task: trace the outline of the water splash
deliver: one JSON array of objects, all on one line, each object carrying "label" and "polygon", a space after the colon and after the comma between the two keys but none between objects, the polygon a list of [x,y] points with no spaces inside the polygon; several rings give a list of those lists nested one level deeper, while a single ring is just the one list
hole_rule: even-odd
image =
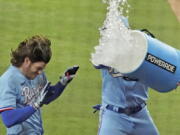
[{"label": "water splash", "polygon": [[131,54],[134,40],[131,35],[131,31],[128,25],[127,17],[123,17],[125,16],[123,15],[128,13],[128,8],[130,7],[126,0],[103,0],[103,2],[108,4],[106,18],[103,24],[102,28],[99,29],[100,33],[99,45],[95,47],[95,53],[92,54],[91,60],[93,64],[97,66],[100,65],[104,65],[106,66],[118,68],[121,65],[117,61],[121,61],[122,65],[121,66],[121,68],[128,68],[126,67],[122,67],[123,65],[127,65],[127,62],[130,62],[123,59],[127,57],[127,53],[131,58]]}]

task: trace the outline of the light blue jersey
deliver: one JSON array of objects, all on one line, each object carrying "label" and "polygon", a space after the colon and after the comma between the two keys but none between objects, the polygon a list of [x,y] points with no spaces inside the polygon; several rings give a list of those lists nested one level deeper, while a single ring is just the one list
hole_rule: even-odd
[{"label": "light blue jersey", "polygon": [[136,81],[129,81],[122,79],[122,74],[121,74],[113,69],[108,69],[110,70],[104,69],[102,69],[102,73],[103,83],[102,89],[103,87],[102,96],[102,103],[105,104],[109,104],[124,108],[130,106],[136,106],[146,101],[148,97],[148,90],[147,86],[143,85],[143,84]]},{"label": "light blue jersey", "polygon": [[[33,80],[29,80],[21,73],[19,69],[13,66],[10,66],[6,72],[0,77],[0,112],[7,110],[21,108],[26,106],[32,102],[33,97],[38,95],[39,91],[43,88],[47,81],[45,76],[44,73],[43,73],[39,75]],[[7,128],[7,134],[10,135],[42,135],[43,133],[42,123],[41,116],[41,112],[39,108],[34,114],[25,121],[10,128]]]},{"label": "light blue jersey", "polygon": [[[102,105],[100,113],[99,131],[98,135],[158,135],[158,131],[150,115],[145,103],[148,97],[148,87],[142,84],[137,81],[128,81],[123,79],[121,74],[112,69],[106,69],[108,68],[100,70],[102,71]],[[126,110],[123,108],[125,108],[141,106],[142,108],[135,112],[127,114],[125,111],[123,114],[122,110]]]}]

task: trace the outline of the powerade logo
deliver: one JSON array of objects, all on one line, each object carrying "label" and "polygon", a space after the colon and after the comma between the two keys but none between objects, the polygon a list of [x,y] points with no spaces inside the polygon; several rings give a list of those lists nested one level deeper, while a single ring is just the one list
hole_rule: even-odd
[{"label": "powerade logo", "polygon": [[169,72],[174,73],[175,73],[176,69],[176,66],[169,63],[153,55],[149,53],[148,52],[145,60],[163,69]]}]

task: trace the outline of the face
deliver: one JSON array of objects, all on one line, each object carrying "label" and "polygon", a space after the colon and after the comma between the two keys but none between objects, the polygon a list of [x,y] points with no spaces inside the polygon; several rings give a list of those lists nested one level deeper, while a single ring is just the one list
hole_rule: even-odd
[{"label": "face", "polygon": [[40,62],[36,62],[32,63],[29,58],[25,58],[25,60],[22,66],[21,65],[21,69],[23,73],[28,79],[33,80],[37,75],[41,74],[44,69],[46,65],[46,63],[41,61]]}]

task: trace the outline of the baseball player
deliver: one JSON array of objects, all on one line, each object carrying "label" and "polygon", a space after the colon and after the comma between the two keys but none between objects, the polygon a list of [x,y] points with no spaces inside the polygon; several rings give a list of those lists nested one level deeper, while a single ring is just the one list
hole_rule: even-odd
[{"label": "baseball player", "polygon": [[[100,109],[100,115],[99,128],[98,135],[157,135],[159,134],[157,129],[154,123],[146,106],[146,101],[148,98],[148,87],[140,83],[137,79],[133,79],[123,76],[119,72],[112,68],[101,65],[95,67],[99,69],[100,69],[102,74],[102,105],[98,105],[93,107],[96,109]],[[124,22],[127,27],[129,27],[127,21],[124,21],[125,17],[121,17],[122,21]]]},{"label": "baseball player", "polygon": [[50,60],[51,58],[51,50],[50,46],[51,44],[50,40],[42,36],[36,35],[20,43],[16,50],[12,51],[11,56],[11,66],[7,70],[0,78],[0,111],[3,123],[7,128],[7,135],[43,135],[43,131],[41,115],[41,111],[40,107],[44,104],[49,104],[60,96],[64,89],[68,84],[74,77],[79,67],[75,66],[66,70],[64,74],[60,77],[59,81],[55,85],[51,85],[47,80],[45,74],[43,70]]}]

